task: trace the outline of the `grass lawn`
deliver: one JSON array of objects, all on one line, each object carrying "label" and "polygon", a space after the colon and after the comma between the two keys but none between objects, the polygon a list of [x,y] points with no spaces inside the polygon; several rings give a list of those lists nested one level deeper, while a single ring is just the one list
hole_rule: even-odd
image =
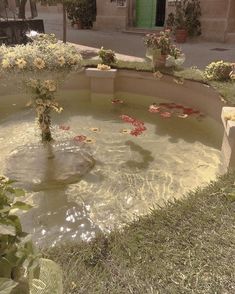
[{"label": "grass lawn", "polygon": [[44,254],[61,265],[64,273],[64,293],[100,293],[125,294],[129,293],[140,294],[175,294],[191,293],[200,294],[235,294],[235,195],[234,174],[227,174],[205,188],[190,193],[182,199],[168,204],[162,208],[155,208],[147,215],[142,217],[127,225],[121,230],[115,230],[108,236],[104,235],[98,236],[92,243],[67,244],[61,247],[51,249]]}]

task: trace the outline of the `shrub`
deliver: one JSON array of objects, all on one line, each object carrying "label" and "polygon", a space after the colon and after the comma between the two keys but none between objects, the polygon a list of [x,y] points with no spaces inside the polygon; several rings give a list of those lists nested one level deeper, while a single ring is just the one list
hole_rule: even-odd
[{"label": "shrub", "polygon": [[[2,288],[4,289],[3,293],[10,293],[13,288],[17,287],[18,293],[27,293],[27,291],[23,292],[19,289],[18,291],[18,286],[22,286],[23,278],[29,276],[29,271],[38,266],[37,257],[34,252],[33,246],[26,233],[22,231],[22,227],[18,216],[16,213],[17,210],[27,210],[32,207],[21,201],[16,201],[16,198],[20,196],[24,196],[24,190],[14,188],[10,185],[14,182],[3,176],[0,176],[0,293]],[[24,281],[24,285],[26,283],[26,289],[28,284]]]},{"label": "shrub", "polygon": [[229,63],[230,62],[225,62],[221,60],[222,61],[213,62],[208,65],[205,69],[204,75],[207,80],[212,80],[223,81],[230,80],[231,76],[231,72],[233,71],[233,64]]},{"label": "shrub", "polygon": [[67,0],[66,7],[68,18],[74,25],[77,21],[80,21],[83,28],[91,28],[95,19],[96,15],[96,1],[94,0],[72,0],[68,1]]},{"label": "shrub", "polygon": [[201,11],[200,2],[199,0],[184,0],[185,2],[185,12],[186,24],[188,35],[192,37],[201,35],[201,24],[199,19],[201,15]]},{"label": "shrub", "polygon": [[174,31],[178,29],[186,29],[189,36],[193,37],[195,36],[199,36],[201,33],[201,24],[199,18],[200,20],[201,12],[200,1],[198,0],[181,0],[183,1],[176,0],[175,7],[175,13],[171,13],[168,15],[167,24],[171,29],[172,27]]},{"label": "shrub", "polygon": [[117,62],[115,54],[115,52],[110,49],[107,50],[102,47],[101,48],[98,53],[99,58],[101,58],[103,64],[108,65],[109,65],[113,64]]},{"label": "shrub", "polygon": [[182,54],[181,50],[174,45],[172,40],[170,36],[170,31],[168,30],[164,30],[166,31],[162,31],[158,34],[152,33],[154,34],[147,34],[144,40],[144,42],[147,48],[153,50],[159,50],[161,55],[168,55],[172,56],[176,59],[177,58]]}]

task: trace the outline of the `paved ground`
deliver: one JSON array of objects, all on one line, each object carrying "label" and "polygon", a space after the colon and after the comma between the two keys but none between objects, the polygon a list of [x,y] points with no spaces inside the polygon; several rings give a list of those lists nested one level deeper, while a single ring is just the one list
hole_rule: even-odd
[{"label": "paved ground", "polygon": [[[102,46],[112,49],[123,55],[131,56],[130,59],[137,59],[145,57],[145,48],[143,42],[143,35],[132,34],[119,32],[98,31],[73,29],[70,25],[68,25],[67,36],[67,41],[82,45],[78,46],[83,50],[93,50]],[[188,41],[187,43],[180,45],[186,56],[185,66],[191,66],[195,65],[202,68],[212,61],[221,60],[235,62],[235,44],[215,43],[198,40]],[[48,33],[55,33],[58,38],[62,39],[62,15],[43,14],[38,17],[44,18],[45,30]],[[223,51],[212,50],[217,48],[222,49],[228,49]],[[125,56],[120,56],[124,59],[128,58]]]}]

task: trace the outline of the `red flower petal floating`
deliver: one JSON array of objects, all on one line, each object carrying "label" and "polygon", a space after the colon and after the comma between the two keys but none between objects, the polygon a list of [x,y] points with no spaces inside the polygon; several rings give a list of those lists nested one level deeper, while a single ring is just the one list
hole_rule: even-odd
[{"label": "red flower petal floating", "polygon": [[190,115],[194,113],[194,110],[191,108],[184,108],[183,110],[183,114],[185,114]]},{"label": "red flower petal floating", "polygon": [[83,142],[88,138],[86,136],[82,135],[78,135],[74,137],[73,140],[77,142]]},{"label": "red flower petal floating", "polygon": [[169,118],[173,115],[169,112],[163,112],[159,114],[161,115],[160,116],[164,118]]},{"label": "red flower petal floating", "polygon": [[151,113],[159,113],[161,108],[162,107],[155,105],[157,104],[152,104],[151,106],[150,104],[148,111]]},{"label": "red flower petal floating", "polygon": [[62,125],[61,126],[60,124],[59,129],[66,131],[68,131],[70,128],[70,126]]},{"label": "red flower petal floating", "polygon": [[144,122],[143,122],[139,120],[135,120],[132,124],[134,124],[132,125],[136,127],[140,127],[144,126]]},{"label": "red flower petal floating", "polygon": [[120,118],[125,122],[131,123],[132,124],[135,120],[135,119],[127,115],[121,115]]},{"label": "red flower petal floating", "polygon": [[125,122],[131,123],[135,128],[132,130],[131,130],[130,134],[134,136],[138,136],[142,134],[146,129],[145,125],[144,127],[144,122],[141,121],[127,115],[121,115],[120,118]]},{"label": "red flower petal floating", "polygon": [[[172,117],[174,115],[181,118],[186,118],[189,116],[194,114],[200,116],[200,112],[201,111],[186,107],[185,107],[179,104],[173,103],[160,103],[157,105],[156,103],[152,103],[154,104],[150,105],[148,111],[154,113],[159,113],[161,117],[166,118]],[[170,112],[166,110],[171,109],[171,112]]]},{"label": "red flower petal floating", "polygon": [[177,109],[184,109],[184,106],[180,105],[181,104],[176,104],[174,108]]},{"label": "red flower petal floating", "polygon": [[113,103],[111,104],[122,104],[125,102],[122,100],[118,99],[114,99],[110,101]]}]

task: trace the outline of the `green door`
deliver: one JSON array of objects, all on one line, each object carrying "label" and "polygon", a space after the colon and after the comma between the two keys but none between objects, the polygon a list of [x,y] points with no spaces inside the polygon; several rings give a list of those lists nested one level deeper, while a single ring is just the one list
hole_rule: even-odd
[{"label": "green door", "polygon": [[157,0],[136,0],[136,26],[139,27],[146,28],[150,28],[155,26],[156,18],[156,4]]}]

